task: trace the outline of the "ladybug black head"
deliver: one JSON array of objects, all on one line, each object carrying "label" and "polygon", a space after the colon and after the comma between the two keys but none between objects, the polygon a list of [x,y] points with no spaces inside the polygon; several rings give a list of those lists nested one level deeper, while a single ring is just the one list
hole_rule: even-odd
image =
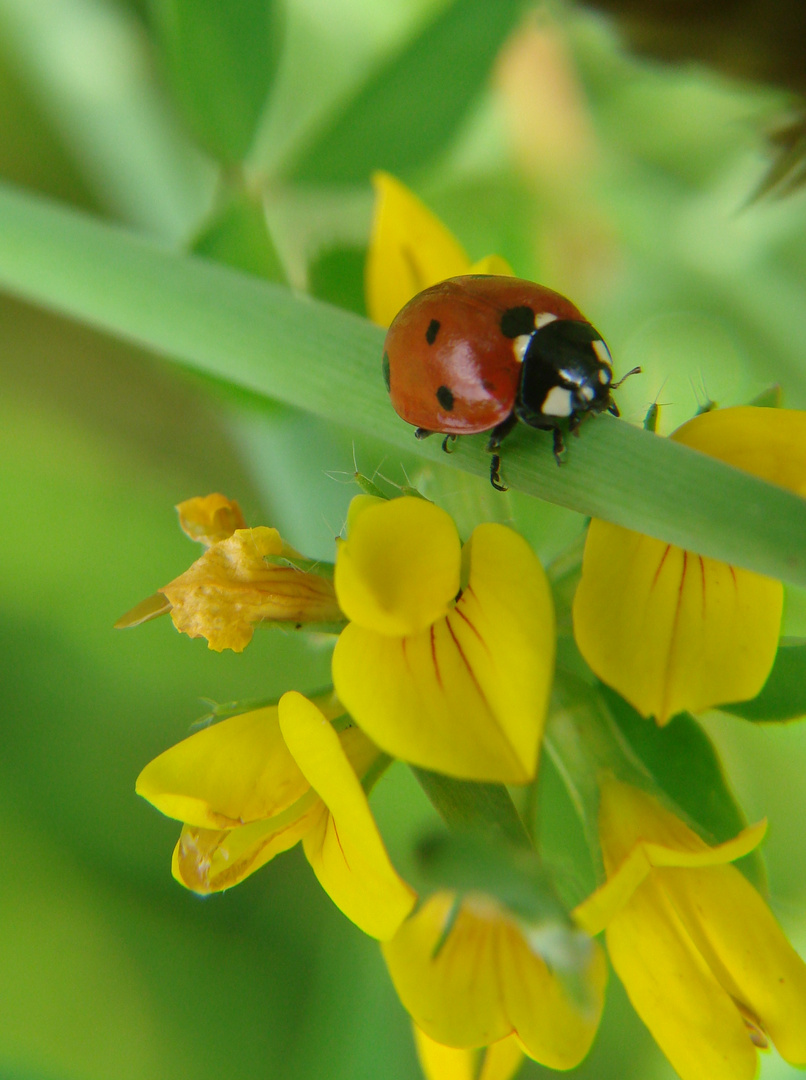
[{"label": "ladybug black head", "polygon": [[587,412],[599,413],[609,408],[611,401],[612,368],[608,349],[598,332],[589,324],[581,321],[555,319],[534,332],[524,355],[519,390],[515,410],[519,419],[534,427],[554,427],[561,419],[569,419]]}]

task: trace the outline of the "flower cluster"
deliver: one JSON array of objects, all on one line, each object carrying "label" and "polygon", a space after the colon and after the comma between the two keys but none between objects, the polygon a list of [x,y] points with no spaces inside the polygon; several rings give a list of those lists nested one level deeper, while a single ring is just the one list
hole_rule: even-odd
[{"label": "flower cluster", "polygon": [[[464,542],[449,514],[421,496],[360,495],[353,499],[333,566],[306,559],[269,527],[247,528],[237,504],[215,494],[179,506],[182,529],[207,549],[190,569],[119,621],[129,627],[169,612],[176,628],[219,649],[243,650],[260,623],[327,632],[333,637],[332,689],[309,698],[291,688],[277,702],[235,713],[184,740],[145,766],[136,791],[182,827],[172,860],[176,881],[202,895],[230,888],[298,842],[327,895],[363,932],[379,940],[392,981],[413,1022],[420,1063],[428,1079],[509,1080],[525,1055],[553,1069],[571,1069],[588,1053],[603,1009],[608,966],[597,936],[604,931],[609,958],[638,1012],[683,1080],[749,1080],[755,1073],[758,1049],[773,1043],[788,1062],[806,1064],[806,967],[787,941],[760,894],[732,863],[761,843],[763,823],[720,843],[709,843],[648,775],[586,746],[595,789],[601,885],[571,911],[542,883],[538,904],[523,903],[519,890],[465,864],[450,886],[417,892],[396,872],[369,807],[371,788],[394,759],[460,788],[464,817],[477,820],[499,799],[515,810],[505,787],[535,783],[555,667],[556,611],[548,578],[527,541],[503,524],[479,523]],[[572,612],[576,645],[592,671],[644,716],[664,725],[677,713],[755,697],[769,675],[778,647],[782,605],[781,584],[597,520],[589,530]],[[413,292],[453,273],[508,271],[495,257],[473,266],[454,238],[401,183],[382,173],[374,178],[379,198],[367,271],[368,308],[374,320],[386,324]],[[671,438],[801,494],[806,486],[806,414],[747,407],[701,414]],[[499,845],[517,883],[523,866],[541,866],[525,830],[523,851]]]}]

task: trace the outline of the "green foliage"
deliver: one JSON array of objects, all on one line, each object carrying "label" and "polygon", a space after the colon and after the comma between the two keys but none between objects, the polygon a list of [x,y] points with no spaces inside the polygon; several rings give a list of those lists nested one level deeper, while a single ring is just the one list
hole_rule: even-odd
[{"label": "green foliage", "polygon": [[324,250],[311,262],[308,273],[309,279],[309,290],[312,296],[338,307],[362,316],[366,316],[366,308],[364,296],[364,268],[366,257],[366,248],[341,246]]},{"label": "green foliage", "polygon": [[759,695],[750,701],[723,705],[721,710],[754,722],[777,722],[799,719],[806,715],[806,646],[802,645],[779,647],[775,663],[766,683]]},{"label": "green foliage", "polygon": [[529,921],[540,922],[551,920],[570,927],[570,921],[534,851],[505,844],[488,832],[455,832],[429,835],[421,841],[417,853],[424,884],[430,890],[448,889],[463,894],[474,892],[485,893],[496,898],[505,907]]},{"label": "green foliage", "polygon": [[280,51],[280,25],[278,4],[269,0],[151,0],[150,11],[167,78],[176,101],[195,136],[211,155],[227,165],[243,160],[249,149],[271,85]]},{"label": "green foliage", "polygon": [[[618,728],[657,786],[678,807],[683,810],[703,837],[711,843],[721,843],[736,836],[748,823],[731,788],[716,750],[706,733],[689,714],[681,713],[662,728],[642,717],[614,691],[601,684],[599,689]],[[766,876],[762,854],[757,849],[737,864],[762,892],[766,891]]]},{"label": "green foliage", "polygon": [[451,0],[447,7],[373,74],[284,171],[288,179],[320,183],[363,183],[374,169],[384,169],[404,176],[434,160],[448,149],[458,127],[479,95],[500,48],[523,11],[523,0]]},{"label": "green foliage", "polygon": [[194,252],[221,263],[272,281],[285,282],[285,275],[278,254],[268,230],[262,199],[244,190],[236,189],[225,197],[224,203],[207,223],[195,239],[193,245]]},{"label": "green foliage", "polygon": [[517,847],[530,847],[528,834],[504,785],[476,783],[459,780],[413,766],[413,772],[439,814],[450,828],[461,830],[491,830],[505,838],[508,843]]}]

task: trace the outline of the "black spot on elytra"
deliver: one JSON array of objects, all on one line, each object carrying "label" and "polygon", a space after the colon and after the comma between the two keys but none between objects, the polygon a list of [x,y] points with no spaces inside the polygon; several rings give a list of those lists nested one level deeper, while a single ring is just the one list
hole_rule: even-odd
[{"label": "black spot on elytra", "polygon": [[436,396],[441,406],[447,411],[452,411],[454,404],[454,397],[452,391],[445,385],[439,387],[436,392]]},{"label": "black spot on elytra", "polygon": [[535,313],[529,306],[520,306],[508,309],[502,314],[500,325],[503,335],[508,338],[513,339],[525,334],[526,335],[532,334],[535,330]]},{"label": "black spot on elytra", "polygon": [[382,363],[383,377],[387,391],[390,391],[390,364],[388,352],[384,352]]},{"label": "black spot on elytra", "polygon": [[425,337],[428,344],[433,345],[435,341],[441,325],[439,321],[435,319],[432,319],[426,331]]}]

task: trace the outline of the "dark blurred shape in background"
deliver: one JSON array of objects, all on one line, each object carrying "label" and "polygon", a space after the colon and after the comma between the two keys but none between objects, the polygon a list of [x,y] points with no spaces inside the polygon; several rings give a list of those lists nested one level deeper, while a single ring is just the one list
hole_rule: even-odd
[{"label": "dark blurred shape in background", "polygon": [[594,0],[588,5],[614,16],[621,32],[631,48],[640,54],[675,63],[690,61],[701,62],[732,78],[760,82],[783,88],[793,94],[790,111],[768,135],[773,159],[768,173],[752,196],[758,198],[768,194],[783,196],[799,188],[806,180],[806,10],[802,0],[632,0]]}]

